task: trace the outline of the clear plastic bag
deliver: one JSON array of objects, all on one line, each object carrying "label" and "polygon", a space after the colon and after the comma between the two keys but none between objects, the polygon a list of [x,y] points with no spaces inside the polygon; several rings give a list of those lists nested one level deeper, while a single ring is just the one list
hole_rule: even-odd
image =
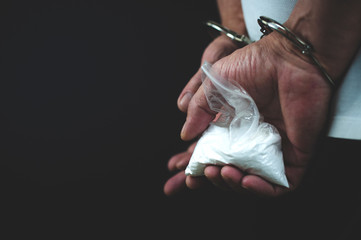
[{"label": "clear plastic bag", "polygon": [[254,101],[248,93],[237,83],[222,78],[212,69],[212,65],[206,62],[202,65],[203,74],[202,78],[205,94],[209,105],[212,110],[218,112],[218,117],[216,121],[212,122],[208,128],[203,134],[199,140],[188,165],[185,171],[186,175],[199,176],[204,175],[204,170],[207,165],[233,165],[248,173],[257,175],[271,182],[285,187],[289,187],[285,172],[281,147],[281,138],[276,128],[269,123],[263,122],[262,118]]}]

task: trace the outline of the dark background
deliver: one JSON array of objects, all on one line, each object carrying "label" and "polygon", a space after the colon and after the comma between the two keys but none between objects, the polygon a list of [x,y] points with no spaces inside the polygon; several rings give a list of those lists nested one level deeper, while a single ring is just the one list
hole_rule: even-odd
[{"label": "dark background", "polygon": [[2,161],[1,174],[12,185],[36,187],[70,184],[91,184],[87,181],[102,181],[109,178],[122,179],[124,174],[131,176],[145,168],[159,179],[170,153],[180,150],[178,134],[185,116],[177,111],[176,100],[182,88],[198,67],[202,51],[209,41],[201,23],[217,14],[214,2],[203,1],[161,2],[139,1],[8,1],[1,6],[1,80],[0,93],[2,127],[1,132]]},{"label": "dark background", "polygon": [[[203,50],[211,40],[201,22],[211,19],[219,20],[215,1],[202,0],[164,1],[57,1],[6,1],[0,3],[0,170],[0,187],[2,235],[8,232],[15,238],[20,235],[48,238],[117,238],[212,238],[227,239],[227,237],[248,238],[266,238],[305,239],[311,234],[318,237],[331,236],[339,225],[334,219],[341,219],[350,230],[355,219],[351,213],[360,196],[356,194],[347,197],[344,183],[337,181],[327,185],[321,180],[307,194],[299,193],[274,200],[236,195],[211,188],[199,191],[187,191],[177,197],[166,197],[163,193],[163,184],[171,176],[166,167],[168,159],[174,154],[185,150],[189,144],[181,141],[178,135],[186,116],[175,107],[178,94],[198,68]],[[326,152],[336,159],[343,156],[332,147]],[[333,168],[338,170],[336,161]]]},{"label": "dark background", "polygon": [[166,165],[170,156],[186,149],[188,145],[180,140],[179,133],[186,116],[177,109],[176,102],[179,93],[199,66],[202,52],[210,40],[201,22],[218,17],[215,1],[26,1],[0,1],[0,58],[0,122],[0,181],[3,218],[6,223],[5,228],[16,234],[28,233],[57,235],[72,230],[81,235],[112,234],[116,237],[131,233],[136,235],[150,233],[155,236],[161,236],[173,229],[180,233],[185,230],[185,216],[191,216],[191,212],[184,215],[185,208],[180,205],[188,197],[168,198],[163,195],[163,185],[169,176]]}]

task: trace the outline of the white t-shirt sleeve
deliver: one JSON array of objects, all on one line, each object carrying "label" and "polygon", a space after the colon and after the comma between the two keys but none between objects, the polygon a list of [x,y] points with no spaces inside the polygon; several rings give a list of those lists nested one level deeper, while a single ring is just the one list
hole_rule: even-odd
[{"label": "white t-shirt sleeve", "polygon": [[[361,50],[360,48],[340,87],[337,91],[333,100],[330,126],[328,136],[347,139],[361,140]],[[257,22],[257,19],[261,16],[269,17],[283,24],[289,17],[297,1],[298,0],[241,0],[246,26],[250,38],[253,42],[259,40],[262,34],[260,31],[260,27]]]}]

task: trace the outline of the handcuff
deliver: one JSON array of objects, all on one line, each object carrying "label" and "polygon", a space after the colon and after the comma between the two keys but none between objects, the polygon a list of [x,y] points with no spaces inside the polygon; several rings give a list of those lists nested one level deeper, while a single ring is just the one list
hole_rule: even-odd
[{"label": "handcuff", "polygon": [[262,27],[260,31],[264,34],[263,35],[262,37],[267,35],[271,33],[274,30],[282,35],[292,42],[301,52],[303,54],[309,57],[312,61],[318,68],[333,89],[335,87],[335,83],[325,69],[318,60],[318,59],[311,53],[315,51],[311,44],[310,44],[296,36],[291,30],[274,20],[270,18],[264,16],[260,16],[258,20],[258,24]]},{"label": "handcuff", "polygon": [[[258,24],[259,24],[261,28],[260,30],[263,34],[261,38],[269,34],[274,31],[278,32],[292,42],[301,52],[303,54],[309,57],[315,65],[316,65],[331,87],[331,88],[335,88],[335,83],[325,69],[318,60],[318,59],[311,53],[315,51],[311,44],[310,44],[296,36],[291,30],[274,20],[270,18],[264,16],[260,16],[258,20]],[[239,34],[227,28],[216,22],[210,20],[210,21],[205,22],[205,25],[225,35],[238,45],[239,47],[243,47],[247,45],[253,43],[247,36]]]},{"label": "handcuff", "polygon": [[245,35],[243,35],[236,33],[236,32],[229,29],[216,22],[210,20],[205,22],[205,25],[225,35],[238,45],[239,47],[243,47],[251,43],[253,42]]}]

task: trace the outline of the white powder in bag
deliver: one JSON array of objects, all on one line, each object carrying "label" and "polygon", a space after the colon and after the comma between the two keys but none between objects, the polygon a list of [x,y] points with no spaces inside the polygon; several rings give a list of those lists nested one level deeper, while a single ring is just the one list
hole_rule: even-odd
[{"label": "white powder in bag", "polygon": [[244,89],[240,87],[237,83],[223,79],[214,71],[209,63],[205,63],[202,67],[203,73],[203,84],[208,103],[211,109],[215,111],[220,112],[221,116],[216,122],[212,122],[208,128],[203,134],[199,140],[188,165],[185,171],[186,175],[199,176],[204,175],[204,170],[207,165],[233,165],[248,173],[260,176],[268,181],[285,187],[289,187],[285,172],[281,147],[281,138],[276,128],[269,123],[263,122],[256,105],[253,100]]}]

